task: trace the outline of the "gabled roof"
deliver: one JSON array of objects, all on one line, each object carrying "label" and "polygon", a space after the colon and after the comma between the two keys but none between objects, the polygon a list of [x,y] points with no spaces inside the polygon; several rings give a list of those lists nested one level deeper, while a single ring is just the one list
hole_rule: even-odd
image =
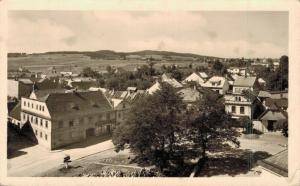
[{"label": "gabled roof", "polygon": [[98,91],[94,91],[90,92],[83,92],[61,93],[50,93],[46,101],[47,107],[52,118],[60,117],[63,117],[67,115],[72,116],[91,114],[95,114],[101,112],[108,111],[112,110],[112,106],[102,92]]},{"label": "gabled roof", "polygon": [[258,164],[266,169],[267,169],[273,172],[282,176],[287,177],[288,175],[288,150],[286,149],[266,159],[258,161]]},{"label": "gabled roof", "polygon": [[238,76],[235,81],[234,84],[234,86],[251,87],[253,87],[256,80],[256,77],[252,77]]},{"label": "gabled roof", "polygon": [[282,111],[278,110],[276,111],[268,109],[269,110],[267,110],[264,112],[262,114],[259,118],[261,120],[272,120],[274,121],[285,120],[287,119],[285,115],[284,115]]},{"label": "gabled roof", "polygon": [[35,94],[36,99],[40,101],[46,101],[47,97],[48,99],[49,94],[54,93],[65,93],[66,91],[66,89],[48,89],[44,90],[36,90],[30,94]]},{"label": "gabled roof", "polygon": [[20,119],[21,106],[21,102],[19,102],[9,113],[9,115],[10,117],[15,119],[19,121],[20,121],[21,117]]},{"label": "gabled roof", "polygon": [[203,84],[203,87],[220,88],[222,88],[224,85],[226,81],[226,78],[224,77],[218,76],[214,76],[212,77],[207,81]]},{"label": "gabled roof", "polygon": [[272,109],[285,108],[289,107],[288,106],[288,100],[285,98],[278,99],[266,98],[265,103],[266,106]]}]

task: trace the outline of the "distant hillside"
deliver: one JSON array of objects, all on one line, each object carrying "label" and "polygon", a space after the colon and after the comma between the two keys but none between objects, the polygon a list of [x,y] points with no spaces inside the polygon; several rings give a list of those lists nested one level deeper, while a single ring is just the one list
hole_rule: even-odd
[{"label": "distant hillside", "polygon": [[[213,59],[218,57],[216,57],[199,55],[197,54],[187,53],[183,53],[167,51],[163,51],[147,50],[131,52],[118,52],[110,50],[101,50],[97,51],[57,51],[41,53],[33,53],[32,55],[53,54],[82,54],[90,57],[93,59],[124,59],[127,57],[125,56],[135,55],[133,56],[144,58],[142,59],[148,58],[153,56],[157,57],[157,56],[161,57],[161,59],[171,60],[176,58],[176,59],[180,58],[185,59],[199,59],[208,58]],[[9,52],[8,57],[16,57],[16,56]]]}]

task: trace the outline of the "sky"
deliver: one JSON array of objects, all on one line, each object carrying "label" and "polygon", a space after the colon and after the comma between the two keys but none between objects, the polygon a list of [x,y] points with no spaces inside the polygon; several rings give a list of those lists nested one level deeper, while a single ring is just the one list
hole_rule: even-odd
[{"label": "sky", "polygon": [[19,52],[34,53],[52,51],[85,51],[112,50],[121,52],[125,52],[145,50],[157,50],[194,53],[196,54],[220,57],[244,57],[248,58],[265,57],[278,58],[283,55],[288,55],[288,12],[264,11],[237,11],[231,12],[227,11],[43,11],[10,11],[8,15],[8,52]]}]

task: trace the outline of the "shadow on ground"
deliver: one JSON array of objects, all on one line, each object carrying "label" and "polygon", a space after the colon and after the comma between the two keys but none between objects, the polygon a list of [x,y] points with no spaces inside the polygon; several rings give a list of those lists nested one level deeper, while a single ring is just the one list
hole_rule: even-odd
[{"label": "shadow on ground", "polygon": [[246,174],[255,166],[256,166],[257,161],[260,160],[265,159],[271,156],[268,152],[260,151],[253,152],[249,150],[235,149],[230,152],[219,155],[210,156],[204,165],[202,169],[198,171],[197,176],[200,177],[206,177],[222,175],[236,176],[237,175]]},{"label": "shadow on ground", "polygon": [[22,151],[22,149],[30,147],[37,145],[37,142],[31,141],[18,130],[11,125],[8,125],[7,132],[7,158],[9,159],[24,155],[28,153],[24,151]]},{"label": "shadow on ground", "polygon": [[113,137],[109,134],[102,136],[94,136],[90,137],[83,141],[76,143],[66,146],[59,148],[56,150],[60,149],[63,150],[75,149],[79,148],[83,148],[93,145],[106,141],[111,139]]}]

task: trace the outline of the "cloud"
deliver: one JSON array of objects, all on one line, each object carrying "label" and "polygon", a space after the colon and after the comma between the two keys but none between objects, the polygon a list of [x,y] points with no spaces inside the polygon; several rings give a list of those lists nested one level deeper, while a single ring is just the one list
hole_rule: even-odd
[{"label": "cloud", "polygon": [[32,52],[30,51],[41,52],[45,51],[56,50],[67,49],[70,44],[75,41],[71,38],[75,37],[73,31],[64,25],[60,25],[47,19],[41,19],[34,21],[26,20],[28,19],[18,18],[19,19],[9,20],[8,37],[8,49],[15,51]]},{"label": "cloud", "polygon": [[[212,22],[210,18],[203,13],[196,12],[164,12],[154,11],[150,12],[126,11],[90,11],[58,12],[30,11],[30,14],[23,13],[14,14],[10,12],[9,21],[9,36],[8,49],[12,52],[39,52],[65,50],[92,51],[106,49],[120,51],[133,51],[150,49],[153,50],[166,50],[180,52],[187,52],[213,56],[226,57],[278,57],[288,52],[284,45],[278,45],[269,40],[264,40],[263,35],[258,35],[262,32],[253,32],[252,28],[258,28],[255,22],[251,23],[253,26],[246,31],[235,30],[239,27],[239,23],[233,22],[218,22],[219,18]],[[271,27],[265,27],[270,29],[275,36],[275,30]],[[261,30],[263,25],[259,25]]]}]

